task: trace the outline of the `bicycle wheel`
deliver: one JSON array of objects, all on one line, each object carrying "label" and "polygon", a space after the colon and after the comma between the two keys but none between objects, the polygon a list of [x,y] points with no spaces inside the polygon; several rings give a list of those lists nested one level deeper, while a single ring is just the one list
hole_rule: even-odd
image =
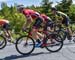
[{"label": "bicycle wheel", "polygon": [[7,42],[5,38],[1,35],[0,36],[0,49],[2,49],[6,46]]},{"label": "bicycle wheel", "polygon": [[66,34],[67,35],[65,31],[64,30],[60,30],[59,32],[58,30],[58,33],[62,39],[63,42],[66,38]]},{"label": "bicycle wheel", "polygon": [[[56,34],[54,34],[58,36],[57,37],[53,36],[51,36],[53,34],[50,35],[48,36],[47,39],[46,43],[47,45],[46,44],[46,49],[51,52],[59,52],[57,51],[61,50],[62,46],[63,48],[63,43],[62,38],[58,35]],[[51,37],[50,38],[48,38],[49,36]],[[53,40],[53,44],[52,42]]]},{"label": "bicycle wheel", "polygon": [[[24,55],[28,55],[32,53],[35,47],[35,42],[34,41],[31,37],[27,36],[21,36],[21,37],[17,39],[16,43],[15,47],[16,45],[16,49],[20,54]],[[19,43],[19,44],[18,45],[18,43]]]},{"label": "bicycle wheel", "polygon": [[72,39],[75,44],[75,31],[72,36]]}]

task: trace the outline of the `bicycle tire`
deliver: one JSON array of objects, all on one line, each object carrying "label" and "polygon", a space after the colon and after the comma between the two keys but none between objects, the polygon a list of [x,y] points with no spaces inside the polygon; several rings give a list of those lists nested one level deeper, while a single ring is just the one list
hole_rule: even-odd
[{"label": "bicycle tire", "polygon": [[[0,44],[0,49],[6,48],[5,47],[7,43],[6,38],[4,36],[0,35],[0,39],[3,38],[3,42],[1,43]],[[1,39],[0,42],[2,41]]]},{"label": "bicycle tire", "polygon": [[[48,46],[44,47],[50,52],[57,52],[61,50],[63,46],[63,42],[64,41],[59,41],[55,39],[57,43],[58,42],[61,44],[59,48],[55,50],[51,50]],[[62,38],[57,34],[58,37],[62,40]],[[46,43],[47,45],[48,38],[47,36],[47,40]]]},{"label": "bicycle tire", "polygon": [[[17,52],[18,52],[23,55],[27,55],[31,54],[34,50],[35,46],[35,42],[34,41],[31,37],[27,36],[22,36],[18,38],[15,45]],[[19,41],[21,40],[21,43],[23,41],[22,38],[25,38],[23,37],[30,39],[31,39],[33,47],[32,48],[29,52],[25,53],[27,52],[22,52],[22,49],[21,52],[18,46],[18,42],[20,45]]]}]

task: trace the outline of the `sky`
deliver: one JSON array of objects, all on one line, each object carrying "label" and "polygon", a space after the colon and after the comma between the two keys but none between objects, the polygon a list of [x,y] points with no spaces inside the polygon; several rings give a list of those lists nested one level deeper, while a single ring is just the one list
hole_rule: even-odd
[{"label": "sky", "polygon": [[[42,0],[0,0],[0,7],[1,9],[1,4],[2,2],[6,2],[8,6],[14,5],[14,3],[21,4],[22,4],[26,6],[35,5],[35,6],[39,6],[40,5]],[[57,3],[55,2],[60,2],[62,0],[49,0],[53,2],[53,5],[51,6],[55,6]],[[73,4],[75,4],[75,0],[73,0]]]}]

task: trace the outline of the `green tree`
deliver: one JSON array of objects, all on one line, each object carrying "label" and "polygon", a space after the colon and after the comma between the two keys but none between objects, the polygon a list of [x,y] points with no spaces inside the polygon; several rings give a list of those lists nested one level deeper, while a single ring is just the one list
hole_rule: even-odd
[{"label": "green tree", "polygon": [[52,4],[53,3],[48,0],[42,0],[41,7],[42,7],[42,11],[41,12],[46,14],[47,16],[49,12],[50,14],[50,9],[52,5]]},{"label": "green tree", "polygon": [[57,9],[63,12],[68,14],[70,7],[72,4],[72,0],[62,0],[61,2],[56,5]]},{"label": "green tree", "polygon": [[75,23],[75,18],[74,20],[75,16],[75,4],[73,4],[70,6],[69,15],[72,21],[72,23]]},{"label": "green tree", "polygon": [[13,27],[16,31],[20,31],[22,26],[25,21],[25,17],[21,14],[17,12],[17,10],[15,6],[8,7],[6,3],[3,2],[1,5],[2,10],[1,8],[0,13],[0,18],[6,19],[10,21],[11,29],[13,29]]},{"label": "green tree", "polygon": [[[6,3],[4,2],[1,3],[1,7],[2,9],[0,11],[0,20],[1,18],[8,19],[9,20],[11,25],[11,29],[13,29],[13,27],[16,31],[20,31],[22,27],[23,24],[26,20],[25,16],[23,14],[19,13],[18,12],[16,8],[16,4],[17,5],[15,2],[14,6],[8,7]],[[72,4],[72,0],[62,0],[61,2],[56,5],[57,9],[69,15],[72,21],[74,21],[75,15],[75,4]],[[40,6],[36,6],[32,5],[33,6],[28,6],[25,8],[29,8],[36,11],[41,13],[45,13],[47,15],[51,17],[51,14],[50,9],[52,5],[52,2],[49,0],[42,0],[41,5]]]},{"label": "green tree", "polygon": [[5,17],[3,18],[8,18],[8,17],[10,13],[9,8],[6,3],[2,2],[1,7],[2,9],[0,14],[3,16]]}]

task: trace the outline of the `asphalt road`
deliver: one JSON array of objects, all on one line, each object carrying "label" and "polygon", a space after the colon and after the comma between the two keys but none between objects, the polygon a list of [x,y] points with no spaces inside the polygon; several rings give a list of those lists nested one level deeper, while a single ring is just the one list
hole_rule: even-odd
[{"label": "asphalt road", "polygon": [[45,48],[41,49],[42,48],[36,48],[32,54],[28,56],[24,56],[18,53],[15,48],[15,45],[11,44],[12,45],[8,44],[4,49],[0,50],[0,60],[75,60],[75,44],[72,42],[65,41],[63,48],[59,51],[60,52],[52,53],[48,52]]}]

